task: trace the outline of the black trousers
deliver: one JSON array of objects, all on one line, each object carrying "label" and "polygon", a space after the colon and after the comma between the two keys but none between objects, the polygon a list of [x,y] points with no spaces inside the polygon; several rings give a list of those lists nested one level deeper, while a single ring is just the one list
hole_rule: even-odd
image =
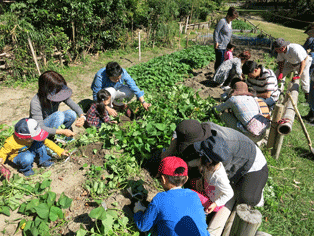
[{"label": "black trousers", "polygon": [[241,178],[233,187],[234,190],[237,203],[238,204],[244,203],[248,205],[253,206],[257,205],[260,201],[261,199],[262,191],[267,181],[268,177],[268,170],[267,163],[260,171],[252,172],[248,173],[241,177]]}]

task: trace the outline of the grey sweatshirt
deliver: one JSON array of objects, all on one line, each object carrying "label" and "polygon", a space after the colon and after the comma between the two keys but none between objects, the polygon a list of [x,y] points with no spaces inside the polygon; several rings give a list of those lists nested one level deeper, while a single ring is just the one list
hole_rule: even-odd
[{"label": "grey sweatshirt", "polygon": [[[30,117],[36,120],[39,124],[41,128],[47,131],[51,135],[55,135],[57,129],[55,128],[46,127],[44,124],[44,119],[53,113],[57,111],[61,102],[51,102],[51,107],[47,108],[42,108],[42,107],[39,100],[38,94],[36,94],[31,101],[30,106]],[[67,99],[63,101],[63,102],[76,112],[78,116],[81,116],[83,113],[82,109],[70,98]]]},{"label": "grey sweatshirt", "polygon": [[214,41],[215,45],[217,43],[219,44],[218,49],[226,49],[229,42],[230,42],[232,34],[232,28],[229,28],[226,18],[222,18],[218,23],[214,32],[213,39],[214,37]]}]

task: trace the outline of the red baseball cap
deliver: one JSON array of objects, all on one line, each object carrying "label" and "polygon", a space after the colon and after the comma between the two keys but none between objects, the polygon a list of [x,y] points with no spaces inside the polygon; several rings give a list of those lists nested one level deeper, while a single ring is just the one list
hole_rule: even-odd
[{"label": "red baseball cap", "polygon": [[[160,164],[158,170],[159,173],[162,174],[170,176],[187,176],[188,174],[188,167],[186,162],[182,159],[178,157],[172,156],[170,156],[163,159]],[[180,174],[176,174],[175,171],[175,170],[180,167],[184,167],[185,168],[184,172]]]},{"label": "red baseball cap", "polygon": [[48,137],[49,133],[46,131],[40,128],[40,127],[37,121],[33,119],[29,118],[24,118],[22,119],[16,123],[15,127],[15,131],[14,133],[18,138],[25,139],[32,139],[38,141],[42,141],[46,139]]}]

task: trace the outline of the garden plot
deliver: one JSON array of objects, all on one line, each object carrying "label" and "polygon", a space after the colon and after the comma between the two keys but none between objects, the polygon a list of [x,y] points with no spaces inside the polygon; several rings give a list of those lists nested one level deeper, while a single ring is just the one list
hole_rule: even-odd
[{"label": "garden plot", "polygon": [[[70,150],[78,149],[70,160],[64,163],[64,160],[53,160],[57,163],[48,170],[35,168],[36,174],[33,178],[25,178],[26,185],[33,185],[40,181],[40,187],[43,183],[48,183],[42,194],[47,191],[55,193],[57,201],[63,194],[73,200],[68,208],[63,208],[59,218],[52,217],[47,223],[49,230],[44,231],[54,235],[90,235],[92,231],[108,235],[138,235],[136,228],[124,213],[124,206],[131,204],[124,189],[131,187],[139,192],[148,193],[148,200],[151,200],[156,193],[161,190],[156,180],[151,177],[146,170],[142,169],[140,164],[154,152],[168,146],[172,132],[176,128],[176,123],[184,119],[198,119],[202,121],[208,119],[218,122],[215,118],[207,116],[207,112],[216,102],[212,98],[218,98],[221,92],[220,88],[209,88],[205,82],[213,76],[213,48],[209,46],[197,46],[192,48],[143,63],[128,69],[130,73],[145,92],[147,101],[152,102],[152,109],[147,113],[137,102],[131,102],[130,107],[136,112],[137,122],[126,122],[122,117],[120,125],[104,125],[97,133],[97,129],[78,130],[81,134],[74,143],[66,148]],[[29,217],[17,213],[18,207],[14,211],[10,210],[10,216],[0,215],[0,230],[5,235],[13,235],[25,218],[32,222],[34,212]],[[264,57],[263,50],[250,50],[253,59],[262,61]],[[25,197],[19,198],[19,204],[33,196],[23,193]],[[103,210],[103,201],[110,210],[107,215]],[[91,88],[82,86],[86,89],[80,92],[85,93]],[[239,47],[234,55],[245,49]],[[14,174],[19,175],[14,168],[10,167]],[[197,96],[196,93],[197,89],[202,89]],[[104,219],[108,219],[106,224],[102,223]],[[15,235],[22,235],[21,230]],[[24,232],[29,229],[26,224]],[[96,219],[99,224],[94,224]],[[6,136],[11,134],[7,131]]]}]

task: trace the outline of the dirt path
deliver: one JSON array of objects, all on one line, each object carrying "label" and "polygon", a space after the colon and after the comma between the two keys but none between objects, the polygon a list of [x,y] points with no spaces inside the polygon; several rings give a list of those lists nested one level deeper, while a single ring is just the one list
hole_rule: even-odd
[{"label": "dirt path", "polygon": [[[60,235],[73,235],[79,229],[80,224],[87,225],[91,222],[88,214],[95,206],[90,204],[87,194],[82,185],[85,181],[86,169],[81,167],[85,163],[97,165],[103,165],[103,157],[107,150],[102,149],[102,144],[92,144],[78,150],[80,151],[73,160],[65,163],[57,160],[55,165],[50,168],[52,182],[51,187],[51,191],[56,192],[58,196],[63,192],[69,197],[73,199],[72,206],[66,212],[66,219],[68,222],[66,226],[61,228],[60,232],[54,232]],[[10,125],[15,121],[21,118],[28,116],[30,101],[36,92],[36,85],[28,88],[1,88],[0,99],[0,111],[1,115],[0,120],[0,124],[4,123]],[[195,77],[186,79],[184,83],[186,85],[200,91],[200,96],[203,98],[210,96],[218,100],[222,91],[220,88],[211,88],[207,86],[208,79],[212,77],[214,73],[212,61],[206,68],[199,69],[194,71]],[[88,98],[92,99],[92,94],[90,88],[94,75],[97,71],[78,74],[75,81],[69,82],[69,86],[73,91],[72,99],[76,102]],[[15,210],[9,218],[0,213],[0,231],[6,230],[2,235],[13,235],[16,229],[16,224],[8,224],[5,222],[21,217]],[[120,192],[116,192],[105,201],[109,207],[111,203],[119,202],[118,208],[121,209],[131,201]],[[157,192],[152,186],[153,180],[144,169],[138,179],[144,180],[144,186],[150,193],[148,197],[150,201]],[[253,60],[263,60],[263,54],[267,51],[260,49],[250,49]],[[126,63],[121,63],[121,67],[127,67],[135,64],[131,63],[127,60],[122,60]],[[236,55],[246,48],[238,46],[234,54]],[[74,127],[77,133],[85,132],[83,128],[78,128]],[[34,168],[37,173],[43,173],[43,169]],[[61,106],[61,111],[68,108],[65,106]],[[95,154],[93,149],[102,150]],[[13,173],[17,173],[16,169],[10,168]],[[21,231],[19,233],[15,235],[21,235]]]}]

